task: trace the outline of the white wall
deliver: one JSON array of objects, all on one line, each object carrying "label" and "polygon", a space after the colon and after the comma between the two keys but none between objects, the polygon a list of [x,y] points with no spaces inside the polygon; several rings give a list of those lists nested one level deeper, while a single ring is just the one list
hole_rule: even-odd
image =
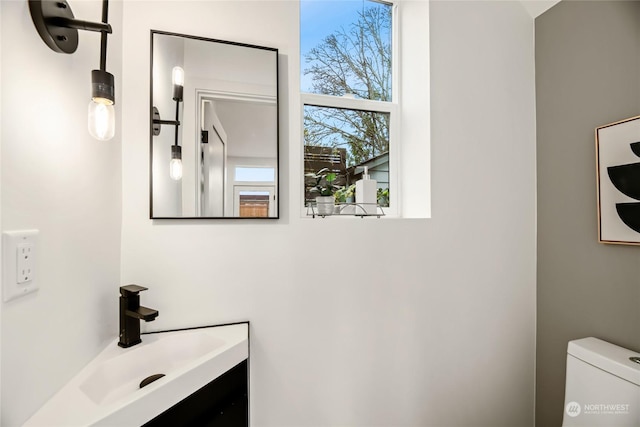
[{"label": "white wall", "polygon": [[[1,118],[1,202],[2,230],[33,228],[40,229],[38,253],[38,292],[1,305],[2,343],[2,416],[0,424],[4,427],[19,425],[98,352],[104,340],[117,335],[118,290],[120,274],[121,171],[121,129],[117,129],[115,138],[107,142],[93,140],[87,130],[87,108],[90,98],[90,71],[99,67],[99,34],[81,32],[78,50],[74,55],[58,54],[49,49],[39,37],[31,20],[27,1],[4,1],[0,2],[1,18]],[[121,111],[121,26],[122,3],[112,1],[109,14],[115,35],[109,37],[108,70],[116,76],[116,111]],[[100,21],[101,1],[72,2],[73,12],[81,19]]]},{"label": "white wall", "polygon": [[[2,368],[1,370],[2,362],[2,333],[1,322],[0,324],[0,385],[2,384]],[[2,158],[1,154],[2,150],[1,138],[2,132],[2,114],[0,114],[0,178],[2,173]],[[1,37],[0,40],[0,82],[2,82],[2,48]],[[1,184],[0,186],[0,229],[2,229],[2,207],[1,188]],[[0,386],[0,423],[2,419],[2,387]],[[0,278],[3,277],[3,268],[0,262]],[[2,84],[0,84],[0,101],[2,98]],[[2,22],[2,7],[0,7],[0,22]],[[0,319],[2,319],[2,304],[0,304]],[[2,259],[2,254],[3,254],[1,246],[0,247],[0,259]],[[2,283],[0,280],[0,284]],[[1,109],[1,103],[0,106]]]},{"label": "white wall", "polygon": [[[533,20],[516,2],[432,2],[431,11],[432,220],[315,220],[299,218],[300,124],[297,88],[299,80],[298,7],[294,1],[183,2],[127,2],[124,6],[124,53],[122,282],[149,286],[142,303],[160,310],[157,321],[144,326],[153,330],[245,320],[251,320],[251,413],[253,426],[525,426],[533,424],[535,269],[535,151],[533,49]],[[141,118],[148,102],[148,60],[149,32],[152,28],[280,48],[281,108],[281,220],[271,222],[197,221],[152,221],[148,220],[148,125]],[[427,100],[404,112],[412,120],[425,119]],[[406,2],[407,11],[424,8],[423,2]],[[429,28],[414,12],[411,22]],[[385,252],[385,262],[380,264],[378,251]]]}]

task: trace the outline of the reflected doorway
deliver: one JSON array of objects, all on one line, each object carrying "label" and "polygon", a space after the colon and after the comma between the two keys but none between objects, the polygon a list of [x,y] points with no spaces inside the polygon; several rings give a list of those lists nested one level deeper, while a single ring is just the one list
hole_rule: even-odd
[{"label": "reflected doorway", "polygon": [[272,216],[275,210],[275,186],[252,186],[236,185],[234,188],[234,216],[248,218],[260,218]]}]

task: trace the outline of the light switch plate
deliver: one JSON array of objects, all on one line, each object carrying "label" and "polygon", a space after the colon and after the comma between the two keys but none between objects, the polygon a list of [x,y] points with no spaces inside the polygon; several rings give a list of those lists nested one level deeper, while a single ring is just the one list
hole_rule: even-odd
[{"label": "light switch plate", "polygon": [[3,299],[5,302],[30,293],[37,291],[39,288],[37,281],[37,254],[38,230],[19,230],[17,231],[8,231],[2,233],[2,256],[3,260],[2,267],[3,275],[2,279],[3,289]]}]

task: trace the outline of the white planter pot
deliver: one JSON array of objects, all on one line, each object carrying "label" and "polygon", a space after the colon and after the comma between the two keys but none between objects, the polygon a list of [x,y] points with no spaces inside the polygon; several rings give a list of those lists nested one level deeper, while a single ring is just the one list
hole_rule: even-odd
[{"label": "white planter pot", "polygon": [[333,213],[335,204],[335,196],[317,196],[316,199],[317,215],[330,215]]}]

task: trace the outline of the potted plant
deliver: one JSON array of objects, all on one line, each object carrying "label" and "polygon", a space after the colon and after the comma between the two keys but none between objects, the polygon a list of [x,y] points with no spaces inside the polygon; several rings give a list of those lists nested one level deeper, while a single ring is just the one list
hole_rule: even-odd
[{"label": "potted plant", "polygon": [[355,201],[355,190],[356,184],[352,184],[348,187],[346,187],[345,192],[345,202],[350,203],[354,203]]},{"label": "potted plant", "polygon": [[315,173],[308,173],[304,176],[314,179],[314,185],[308,190],[312,193],[316,193],[316,203],[318,215],[330,215],[333,213],[335,204],[335,199],[334,195],[336,191],[341,189],[342,187],[335,185],[334,183],[337,178],[337,174],[333,172],[330,172],[328,168],[323,168]]},{"label": "potted plant", "polygon": [[378,188],[377,191],[377,202],[379,206],[384,207],[388,207],[389,205],[389,188],[384,189]]},{"label": "potted plant", "polygon": [[346,194],[347,188],[345,187],[341,187],[340,189],[336,190],[334,194],[335,202],[340,203],[345,203],[346,201]]},{"label": "potted plant", "polygon": [[355,195],[355,183],[347,187],[341,187],[334,192],[335,201],[339,203],[353,203]]}]

